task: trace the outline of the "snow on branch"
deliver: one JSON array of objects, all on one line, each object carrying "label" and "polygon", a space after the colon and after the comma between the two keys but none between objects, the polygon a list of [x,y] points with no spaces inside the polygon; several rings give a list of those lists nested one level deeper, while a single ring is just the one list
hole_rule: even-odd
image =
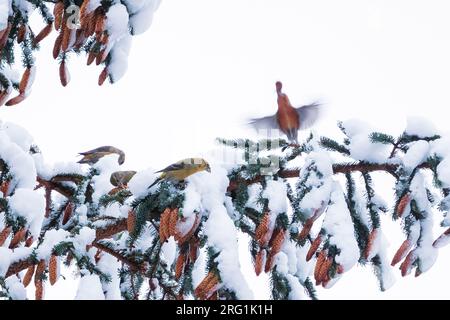
[{"label": "snow on branch", "polygon": [[[343,135],[335,139],[311,136],[298,146],[282,141],[218,140],[224,148],[233,148],[243,159],[243,163],[230,165],[209,159],[211,172],[198,172],[180,183],[163,179],[153,185],[159,177],[153,169],[138,171],[121,171],[118,155],[113,153],[90,165],[68,162],[48,166],[30,135],[23,129],[11,123],[0,123],[0,297],[23,300],[26,296],[26,287],[34,280],[36,300],[45,298],[45,288],[60,280],[60,267],[63,263],[71,270],[76,270],[81,279],[76,299],[250,299],[255,295],[241,268],[239,245],[243,233],[250,237],[249,255],[253,258],[255,274],[270,273],[273,299],[316,299],[315,286],[330,288],[357,264],[372,266],[382,291],[394,284],[394,266],[399,265],[401,276],[414,272],[417,277],[430,269],[437,260],[438,250],[450,243],[450,228],[436,238],[432,232],[437,220],[444,229],[450,227],[450,151],[447,138],[440,136],[426,121],[413,119],[399,138],[372,130],[358,121],[338,123]],[[406,238],[393,257],[388,257],[382,217],[388,215],[398,221]],[[389,206],[381,197],[372,177],[374,172],[384,172],[394,180],[395,203]]]}]

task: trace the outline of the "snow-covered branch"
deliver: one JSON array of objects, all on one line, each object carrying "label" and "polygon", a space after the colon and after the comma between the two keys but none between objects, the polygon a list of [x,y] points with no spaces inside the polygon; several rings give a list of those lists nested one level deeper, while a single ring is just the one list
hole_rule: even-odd
[{"label": "snow-covered branch", "polygon": [[[159,8],[160,0],[146,0],[142,1],[126,0],[89,0],[75,1],[15,0],[0,0],[0,107],[4,104],[11,106],[20,103],[26,99],[30,93],[38,67],[34,57],[34,52],[39,49],[39,44],[53,32],[58,34],[54,43],[53,52],[53,57],[58,60],[60,81],[63,86],[67,86],[70,81],[68,62],[71,57],[84,52],[87,56],[87,64],[103,65],[97,84],[102,85],[108,78],[111,83],[116,82],[122,78],[127,69],[129,52],[133,36],[143,33],[149,28],[152,22],[154,12]],[[34,12],[39,12],[44,21],[44,25],[35,25],[31,18]],[[22,52],[22,62],[17,61],[17,48]],[[24,70],[20,77],[18,71],[22,66]],[[11,97],[15,89],[18,95]]]},{"label": "snow-covered branch", "polygon": [[[59,281],[60,266],[64,263],[69,269],[77,269],[81,278],[77,298],[138,299],[249,299],[253,297],[252,288],[241,269],[238,247],[244,233],[252,240],[249,254],[253,257],[256,274],[271,273],[272,296],[276,299],[316,298],[315,285],[329,288],[357,264],[372,265],[382,290],[387,290],[393,283],[392,266],[400,263],[401,275],[406,276],[414,269],[417,276],[429,270],[436,260],[439,249],[450,243],[450,232],[444,230],[439,238],[433,235],[434,220],[441,215],[441,227],[450,227],[447,213],[450,209],[450,175],[448,141],[423,120],[417,123],[411,120],[405,132],[398,138],[370,130],[368,126],[355,121],[341,123],[342,140],[311,136],[300,145],[291,145],[284,141],[219,140],[227,148],[232,147],[242,158],[243,162],[225,165],[210,158],[211,172],[196,173],[180,184],[164,180],[148,189],[159,176],[151,169],[140,171],[122,171],[116,154],[105,156],[92,166],[71,162],[47,165],[30,135],[23,129],[11,123],[1,123],[0,131],[0,294],[7,298],[23,298],[26,287],[34,277],[37,300],[45,297],[45,287]],[[406,239],[393,258],[387,256],[382,218],[387,213],[400,222]],[[381,198],[372,179],[373,172],[387,173],[395,183],[395,199],[394,210]],[[125,183],[116,183],[121,171],[131,179]]]}]

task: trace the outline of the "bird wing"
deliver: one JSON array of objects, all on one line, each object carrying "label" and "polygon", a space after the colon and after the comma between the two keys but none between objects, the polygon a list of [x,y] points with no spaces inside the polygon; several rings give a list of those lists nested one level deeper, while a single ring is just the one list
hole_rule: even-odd
[{"label": "bird wing", "polygon": [[186,163],[180,162],[179,163],[175,163],[161,170],[154,172],[157,173],[166,172],[180,170],[186,167]]},{"label": "bird wing", "polygon": [[111,153],[103,152],[96,152],[98,153],[87,154],[83,156],[83,158],[77,162],[82,164],[86,163],[95,163],[101,158],[105,156],[110,154]]},{"label": "bird wing", "polygon": [[316,123],[320,116],[321,112],[321,105],[318,103],[312,103],[314,104],[307,105],[297,108],[296,109],[297,112],[299,116],[300,124],[300,130],[304,130],[309,128],[311,127]]},{"label": "bird wing", "polygon": [[253,126],[255,130],[268,129],[279,129],[279,127],[276,114],[275,115],[258,118],[251,119],[248,124],[249,125]]},{"label": "bird wing", "polygon": [[112,153],[115,148],[110,146],[104,146],[84,152],[78,154],[85,156],[86,155],[88,155],[94,153],[100,152],[105,153]]}]

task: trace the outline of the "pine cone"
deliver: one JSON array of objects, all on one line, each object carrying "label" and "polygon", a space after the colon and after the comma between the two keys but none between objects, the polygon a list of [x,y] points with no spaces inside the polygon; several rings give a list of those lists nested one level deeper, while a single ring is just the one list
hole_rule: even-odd
[{"label": "pine cone", "polygon": [[21,228],[14,236],[11,241],[9,248],[12,249],[16,248],[22,240],[24,240],[26,236],[27,230],[28,229],[22,228]]},{"label": "pine cone", "polygon": [[[333,263],[333,258],[329,257],[327,257],[323,263],[322,263],[318,272],[318,279],[315,280],[319,283],[317,284],[329,282],[330,278],[329,275],[329,271]],[[327,280],[328,278],[328,282]]]},{"label": "pine cone", "polygon": [[35,271],[36,266],[35,265],[31,265],[33,266],[28,267],[27,271],[22,281],[23,286],[26,287],[30,284]]},{"label": "pine cone", "polygon": [[61,30],[62,36],[61,49],[63,52],[67,52],[69,49],[72,32],[72,30],[68,28],[67,22],[65,19]]},{"label": "pine cone", "polygon": [[23,94],[19,94],[19,95],[9,100],[4,104],[7,106],[13,106],[19,104],[25,100],[26,98],[27,97]]},{"label": "pine cone", "polygon": [[106,20],[106,16],[105,16],[103,11],[97,11],[97,13],[95,15],[95,32],[98,36],[99,35],[105,31]]},{"label": "pine cone", "polygon": [[267,240],[267,236],[266,236],[269,230],[270,218],[270,212],[266,212],[263,217],[255,232],[255,240],[258,242],[260,246],[262,246],[266,245]]},{"label": "pine cone", "polygon": [[107,33],[103,33],[102,36],[99,41],[103,46],[107,47],[109,42],[109,35]]},{"label": "pine cone", "polygon": [[211,281],[214,281],[214,273],[210,271],[207,275],[201,282],[194,291],[194,295],[200,300],[203,300],[205,295],[206,295],[206,289],[208,285]]},{"label": "pine cone", "polygon": [[80,22],[83,27],[83,23],[86,17],[88,6],[89,8],[90,0],[84,0],[80,8]]},{"label": "pine cone", "polygon": [[306,257],[306,261],[310,261],[313,257],[315,253],[316,253],[322,242],[322,236],[319,234],[314,241],[313,241],[309,250]]},{"label": "pine cone", "polygon": [[5,243],[9,236],[12,230],[12,228],[10,227],[6,227],[1,231],[0,236],[0,248]]},{"label": "pine cone", "polygon": [[136,222],[136,214],[133,209],[128,212],[127,223],[127,229],[130,234],[134,231]]},{"label": "pine cone", "polygon": [[99,77],[98,84],[100,86],[102,86],[107,78],[109,74],[108,71],[109,70],[105,67],[101,73]]},{"label": "pine cone", "polygon": [[401,261],[405,257],[412,246],[411,242],[407,239],[408,240],[405,240],[397,251],[391,263],[391,266],[394,266]]},{"label": "pine cone", "polygon": [[25,247],[31,247],[32,243],[33,245],[34,240],[33,236],[29,236],[26,240],[25,243]]},{"label": "pine cone", "polygon": [[84,31],[82,29],[78,29],[76,32],[76,37],[75,42],[73,46],[75,49],[79,50],[84,44],[86,40],[86,37],[84,35]]},{"label": "pine cone", "polygon": [[35,300],[43,300],[44,290],[43,281],[41,280],[37,281],[35,281]]},{"label": "pine cone", "polygon": [[308,219],[305,223],[302,230],[299,235],[298,238],[299,241],[304,241],[308,236],[313,226],[315,221],[322,215],[325,209],[325,206],[322,206],[322,207],[315,210],[313,216]]},{"label": "pine cone", "polygon": [[414,250],[408,254],[403,262],[400,267],[402,277],[404,277],[408,275],[410,273],[412,265],[413,265],[416,260],[416,255]]},{"label": "pine cone", "polygon": [[3,42],[3,46],[1,47],[0,48],[1,49],[3,49],[4,44],[7,42],[5,40],[5,43],[3,41],[4,38],[7,33],[9,34],[8,27],[7,27],[4,29],[0,30],[0,44],[2,44]]},{"label": "pine cone", "polygon": [[2,34],[0,38],[0,51],[2,51],[6,44],[10,34],[10,32],[12,28],[12,25],[9,21],[8,24],[7,28],[2,31]]},{"label": "pine cone", "polygon": [[102,250],[98,249],[94,257],[94,258],[96,264],[100,261],[102,254]]},{"label": "pine cone", "polygon": [[315,221],[311,218],[305,222],[305,223],[302,230],[299,234],[298,236],[298,240],[301,241],[305,240],[309,234],[313,226],[314,222]]},{"label": "pine cone", "polygon": [[54,20],[55,28],[58,32],[62,27],[63,17],[65,7],[64,6],[64,2],[62,1],[55,3],[53,14],[54,14],[55,22]]},{"label": "pine cone", "polygon": [[69,81],[68,71],[66,67],[66,63],[65,60],[62,60],[62,61],[59,68],[59,73],[60,81],[63,87],[65,87],[68,85]]},{"label": "pine cone", "polygon": [[72,261],[74,257],[72,253],[72,252],[69,251],[69,253],[67,255],[65,262],[66,265],[70,265],[70,264]]},{"label": "pine cone", "polygon": [[181,301],[185,300],[182,290],[177,294],[176,299],[177,301]]},{"label": "pine cone", "polygon": [[327,274],[323,280],[322,282],[322,286],[323,288],[327,288],[328,285],[331,280],[329,275]]},{"label": "pine cone", "polygon": [[86,20],[86,26],[84,35],[85,35],[86,39],[95,33],[95,11],[86,15],[85,22]]},{"label": "pine cone", "polygon": [[316,281],[316,285],[319,285],[320,283],[320,272],[322,265],[326,261],[327,257],[327,252],[326,250],[322,250],[319,254],[318,258],[317,259],[314,271],[314,277]]},{"label": "pine cone", "polygon": [[39,283],[37,282],[42,282],[42,275],[44,274],[46,267],[46,262],[43,258],[42,261],[41,259],[37,265],[34,278],[35,284]]},{"label": "pine cone", "polygon": [[168,208],[166,208],[164,212],[161,214],[160,219],[159,232],[160,238],[160,242],[163,243],[170,237],[169,234],[169,217],[171,210]]},{"label": "pine cone", "polygon": [[49,279],[50,283],[52,286],[57,282],[58,278],[58,258],[56,255],[52,255],[49,261]]},{"label": "pine cone", "polygon": [[275,257],[280,251],[285,238],[285,231],[282,229],[278,229],[273,232],[273,234],[269,244],[271,247],[270,251],[266,260],[265,271],[267,273],[271,271],[273,267]]},{"label": "pine cone", "polygon": [[337,264],[336,273],[340,275],[344,273],[345,271],[343,266],[339,264]]},{"label": "pine cone", "polygon": [[189,245],[189,257],[190,263],[195,263],[197,259],[198,255],[199,241],[197,238],[193,238],[195,239],[192,239]]},{"label": "pine cone", "polygon": [[450,228],[446,230],[439,238],[434,241],[433,246],[433,247],[438,248],[442,247],[448,241],[446,241],[447,239],[450,235]]},{"label": "pine cone", "polygon": [[53,58],[56,59],[57,59],[61,51],[62,37],[62,31],[57,37],[55,40],[54,46],[53,49]]},{"label": "pine cone", "polygon": [[274,256],[279,253],[281,249],[285,239],[285,230],[283,229],[277,229],[274,233],[272,238],[271,241],[271,252]]},{"label": "pine cone", "polygon": [[27,34],[27,31],[28,29],[26,24],[21,24],[18,30],[17,37],[17,41],[19,44],[23,42],[24,41]]},{"label": "pine cone", "polygon": [[19,84],[19,93],[23,94],[25,93],[28,86],[31,74],[31,69],[32,68],[28,67],[22,76],[21,80]]},{"label": "pine cone", "polygon": [[265,269],[265,273],[269,273],[272,269],[274,261],[274,256],[272,252],[270,252],[267,256],[266,260]]},{"label": "pine cone", "polygon": [[96,53],[94,51],[90,51],[88,55],[87,62],[87,64],[88,66],[92,64],[92,62],[96,60]]},{"label": "pine cone", "polygon": [[6,197],[8,194],[10,184],[10,180],[7,180],[3,182],[0,187],[0,190],[3,194],[3,198],[7,198]]},{"label": "pine cone", "polygon": [[419,267],[417,267],[415,274],[415,276],[416,278],[422,275],[423,274]]},{"label": "pine cone", "polygon": [[105,61],[107,56],[106,51],[106,49],[101,50],[97,55],[96,58],[95,62],[96,60],[96,64],[97,66],[99,65]]},{"label": "pine cone", "polygon": [[180,279],[183,274],[184,270],[186,257],[185,254],[180,254],[177,259],[175,269],[175,279],[178,280]]},{"label": "pine cone", "polygon": [[372,254],[372,250],[375,242],[377,239],[378,233],[378,229],[373,229],[368,238],[367,246],[366,247],[364,253],[364,259],[368,260],[371,254]]},{"label": "pine cone", "polygon": [[260,250],[256,256],[255,259],[255,265],[254,263],[255,271],[256,275],[259,276],[262,272],[263,266],[265,262],[266,254],[266,253],[265,249],[260,249]]},{"label": "pine cone", "polygon": [[201,300],[205,300],[210,298],[217,290],[217,287],[219,283],[219,278],[214,274],[210,281],[205,285],[204,291],[205,293]]},{"label": "pine cone", "polygon": [[178,208],[174,208],[176,209],[171,210],[169,215],[168,220],[169,237],[177,235],[178,231],[177,232],[178,213]]},{"label": "pine cone", "polygon": [[53,28],[53,24],[52,23],[48,23],[46,27],[44,27],[34,39],[33,42],[34,46],[35,46],[41,42],[44,39],[51,33]]},{"label": "pine cone", "polygon": [[401,218],[404,215],[406,208],[410,202],[411,200],[410,194],[408,193],[404,195],[403,195],[398,204],[397,209],[397,217]]},{"label": "pine cone", "polygon": [[62,223],[62,225],[64,225],[68,223],[72,216],[74,209],[74,205],[72,202],[68,202],[64,210],[63,218]]},{"label": "pine cone", "polygon": [[3,106],[8,99],[10,94],[10,92],[9,92],[5,90],[5,91],[0,92],[0,106]]}]

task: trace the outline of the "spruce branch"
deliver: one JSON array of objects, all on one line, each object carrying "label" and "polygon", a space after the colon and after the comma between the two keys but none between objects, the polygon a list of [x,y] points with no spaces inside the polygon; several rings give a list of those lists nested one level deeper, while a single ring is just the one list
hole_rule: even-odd
[{"label": "spruce branch", "polygon": [[134,272],[146,272],[143,268],[144,266],[131,259],[126,257],[119,252],[116,251],[108,246],[104,244],[99,241],[92,242],[92,246],[106,253],[107,253],[116,258],[123,263],[129,266],[131,271]]},{"label": "spruce branch", "polygon": [[[373,172],[382,171],[386,172],[397,178],[398,176],[396,172],[400,165],[385,163],[377,164],[373,163],[357,162],[358,163],[353,163],[333,164],[333,170],[334,174],[344,174],[356,172],[367,173]],[[250,179],[238,179],[230,181],[228,191],[231,192],[235,190],[242,184],[249,185],[262,182],[266,178],[260,175]],[[281,169],[277,174],[279,177],[287,179],[290,178],[298,178],[300,173],[300,169]],[[425,162],[418,166],[419,169],[429,169],[431,168],[429,163]]]}]

